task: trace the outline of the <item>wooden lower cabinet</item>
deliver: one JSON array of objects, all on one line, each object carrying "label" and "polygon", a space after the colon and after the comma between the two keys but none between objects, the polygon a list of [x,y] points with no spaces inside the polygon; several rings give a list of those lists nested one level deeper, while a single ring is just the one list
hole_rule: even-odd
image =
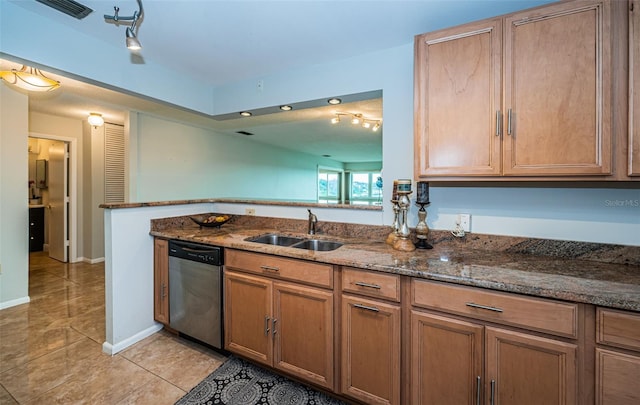
[{"label": "wooden lower cabinet", "polygon": [[576,404],[577,382],[576,363],[577,345],[539,336],[494,327],[442,315],[413,310],[411,314],[411,404],[467,404],[472,405],[485,404],[489,405],[506,404]]},{"label": "wooden lower cabinet", "polygon": [[576,364],[577,345],[543,337],[492,327],[485,327],[486,353],[485,404],[516,404],[520,405],[557,404],[577,404],[577,368]]},{"label": "wooden lower cabinet", "polygon": [[411,316],[411,404],[462,404],[477,405],[482,396],[483,372],[483,326],[479,324],[413,310]]},{"label": "wooden lower cabinet", "polygon": [[598,348],[596,351],[596,405],[635,405],[640,404],[640,355],[634,355]]},{"label": "wooden lower cabinet", "polygon": [[342,359],[341,393],[345,395],[368,404],[400,404],[400,358],[401,354],[400,341],[401,310],[399,305],[342,294],[342,337],[341,341],[342,349]]},{"label": "wooden lower cabinet", "polygon": [[229,271],[225,271],[225,348],[242,356],[286,372],[294,376],[330,390],[334,388],[333,335],[333,292],[320,289],[272,280],[268,278]]},{"label": "wooden lower cabinet", "polygon": [[169,259],[168,252],[168,241],[163,239],[154,239],[154,319],[159,322],[168,325],[169,323],[169,272],[168,263]]},{"label": "wooden lower cabinet", "polygon": [[640,404],[640,314],[632,312],[616,310],[605,308],[597,308],[597,342],[600,347],[595,349],[596,379],[596,405],[633,405]]}]

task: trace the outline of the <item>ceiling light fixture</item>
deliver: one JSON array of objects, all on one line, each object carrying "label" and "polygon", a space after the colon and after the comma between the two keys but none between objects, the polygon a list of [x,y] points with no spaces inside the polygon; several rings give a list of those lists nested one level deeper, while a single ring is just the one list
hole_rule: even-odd
[{"label": "ceiling light fixture", "polygon": [[139,7],[138,11],[134,11],[133,16],[119,16],[119,7],[114,6],[114,15],[112,16],[104,14],[104,18],[107,22],[114,21],[116,25],[119,25],[120,21],[131,22],[129,27],[126,28],[126,45],[129,50],[140,50],[142,47],[137,37],[138,29],[138,21],[143,19],[143,9],[141,0],[137,0],[138,6]]},{"label": "ceiling light fixture", "polygon": [[280,110],[285,111],[289,111],[293,109],[294,108],[290,105],[282,105],[278,108],[280,108]]},{"label": "ceiling light fixture", "polygon": [[356,125],[360,125],[366,129],[370,129],[376,133],[381,127],[382,119],[373,119],[364,117],[362,113],[342,112],[336,112],[331,120],[331,124],[337,124],[341,122],[341,116],[347,116],[351,118],[350,120],[351,124]]},{"label": "ceiling light fixture", "polygon": [[23,65],[20,70],[15,69],[0,71],[0,78],[6,82],[6,83],[28,91],[45,92],[54,90],[60,87],[60,82],[45,76],[39,69]]},{"label": "ceiling light fixture", "polygon": [[244,117],[248,117],[252,116],[252,113],[248,111],[243,111],[239,113],[240,115]]},{"label": "ceiling light fixture", "polygon": [[104,124],[104,120],[102,116],[102,114],[90,112],[88,118],[88,123],[94,127],[95,128],[102,126]]},{"label": "ceiling light fixture", "polygon": [[330,98],[332,99],[328,99],[327,102],[332,105],[336,105],[341,104],[342,100],[338,98]]}]

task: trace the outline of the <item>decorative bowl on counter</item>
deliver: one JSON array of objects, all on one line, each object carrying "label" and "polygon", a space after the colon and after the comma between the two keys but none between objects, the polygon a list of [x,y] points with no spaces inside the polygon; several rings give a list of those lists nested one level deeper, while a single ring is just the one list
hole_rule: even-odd
[{"label": "decorative bowl on counter", "polygon": [[229,221],[233,217],[228,214],[201,214],[203,215],[189,216],[190,219],[201,227],[219,227]]}]

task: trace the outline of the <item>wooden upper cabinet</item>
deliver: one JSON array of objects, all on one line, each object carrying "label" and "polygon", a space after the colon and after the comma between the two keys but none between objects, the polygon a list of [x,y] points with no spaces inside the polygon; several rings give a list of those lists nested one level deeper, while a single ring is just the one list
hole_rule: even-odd
[{"label": "wooden upper cabinet", "polygon": [[415,170],[417,176],[448,175],[481,176],[501,174],[501,141],[499,137],[501,100],[501,53],[502,19],[496,19],[417,36],[415,43],[415,98],[414,102],[415,132]]},{"label": "wooden upper cabinet", "polygon": [[629,99],[630,106],[629,111],[629,148],[628,153],[629,157],[628,172],[628,176],[640,176],[640,0],[629,0],[629,38],[630,42],[629,49],[630,70]]},{"label": "wooden upper cabinet", "polygon": [[414,170],[416,178],[529,178],[580,177],[595,179],[612,174],[612,92],[612,59],[611,2],[604,0],[578,0],[558,3],[487,20],[417,36],[415,41],[414,146]]},{"label": "wooden upper cabinet", "polygon": [[504,175],[586,175],[611,174],[611,73],[610,4],[605,1],[574,1],[514,14],[505,19],[504,61],[506,130],[504,140]]}]

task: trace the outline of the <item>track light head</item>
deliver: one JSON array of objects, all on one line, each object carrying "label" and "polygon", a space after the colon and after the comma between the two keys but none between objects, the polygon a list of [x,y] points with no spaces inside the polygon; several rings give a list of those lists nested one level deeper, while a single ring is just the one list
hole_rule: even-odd
[{"label": "track light head", "polygon": [[133,30],[131,27],[127,27],[126,30],[126,45],[129,50],[140,50],[142,47]]}]

